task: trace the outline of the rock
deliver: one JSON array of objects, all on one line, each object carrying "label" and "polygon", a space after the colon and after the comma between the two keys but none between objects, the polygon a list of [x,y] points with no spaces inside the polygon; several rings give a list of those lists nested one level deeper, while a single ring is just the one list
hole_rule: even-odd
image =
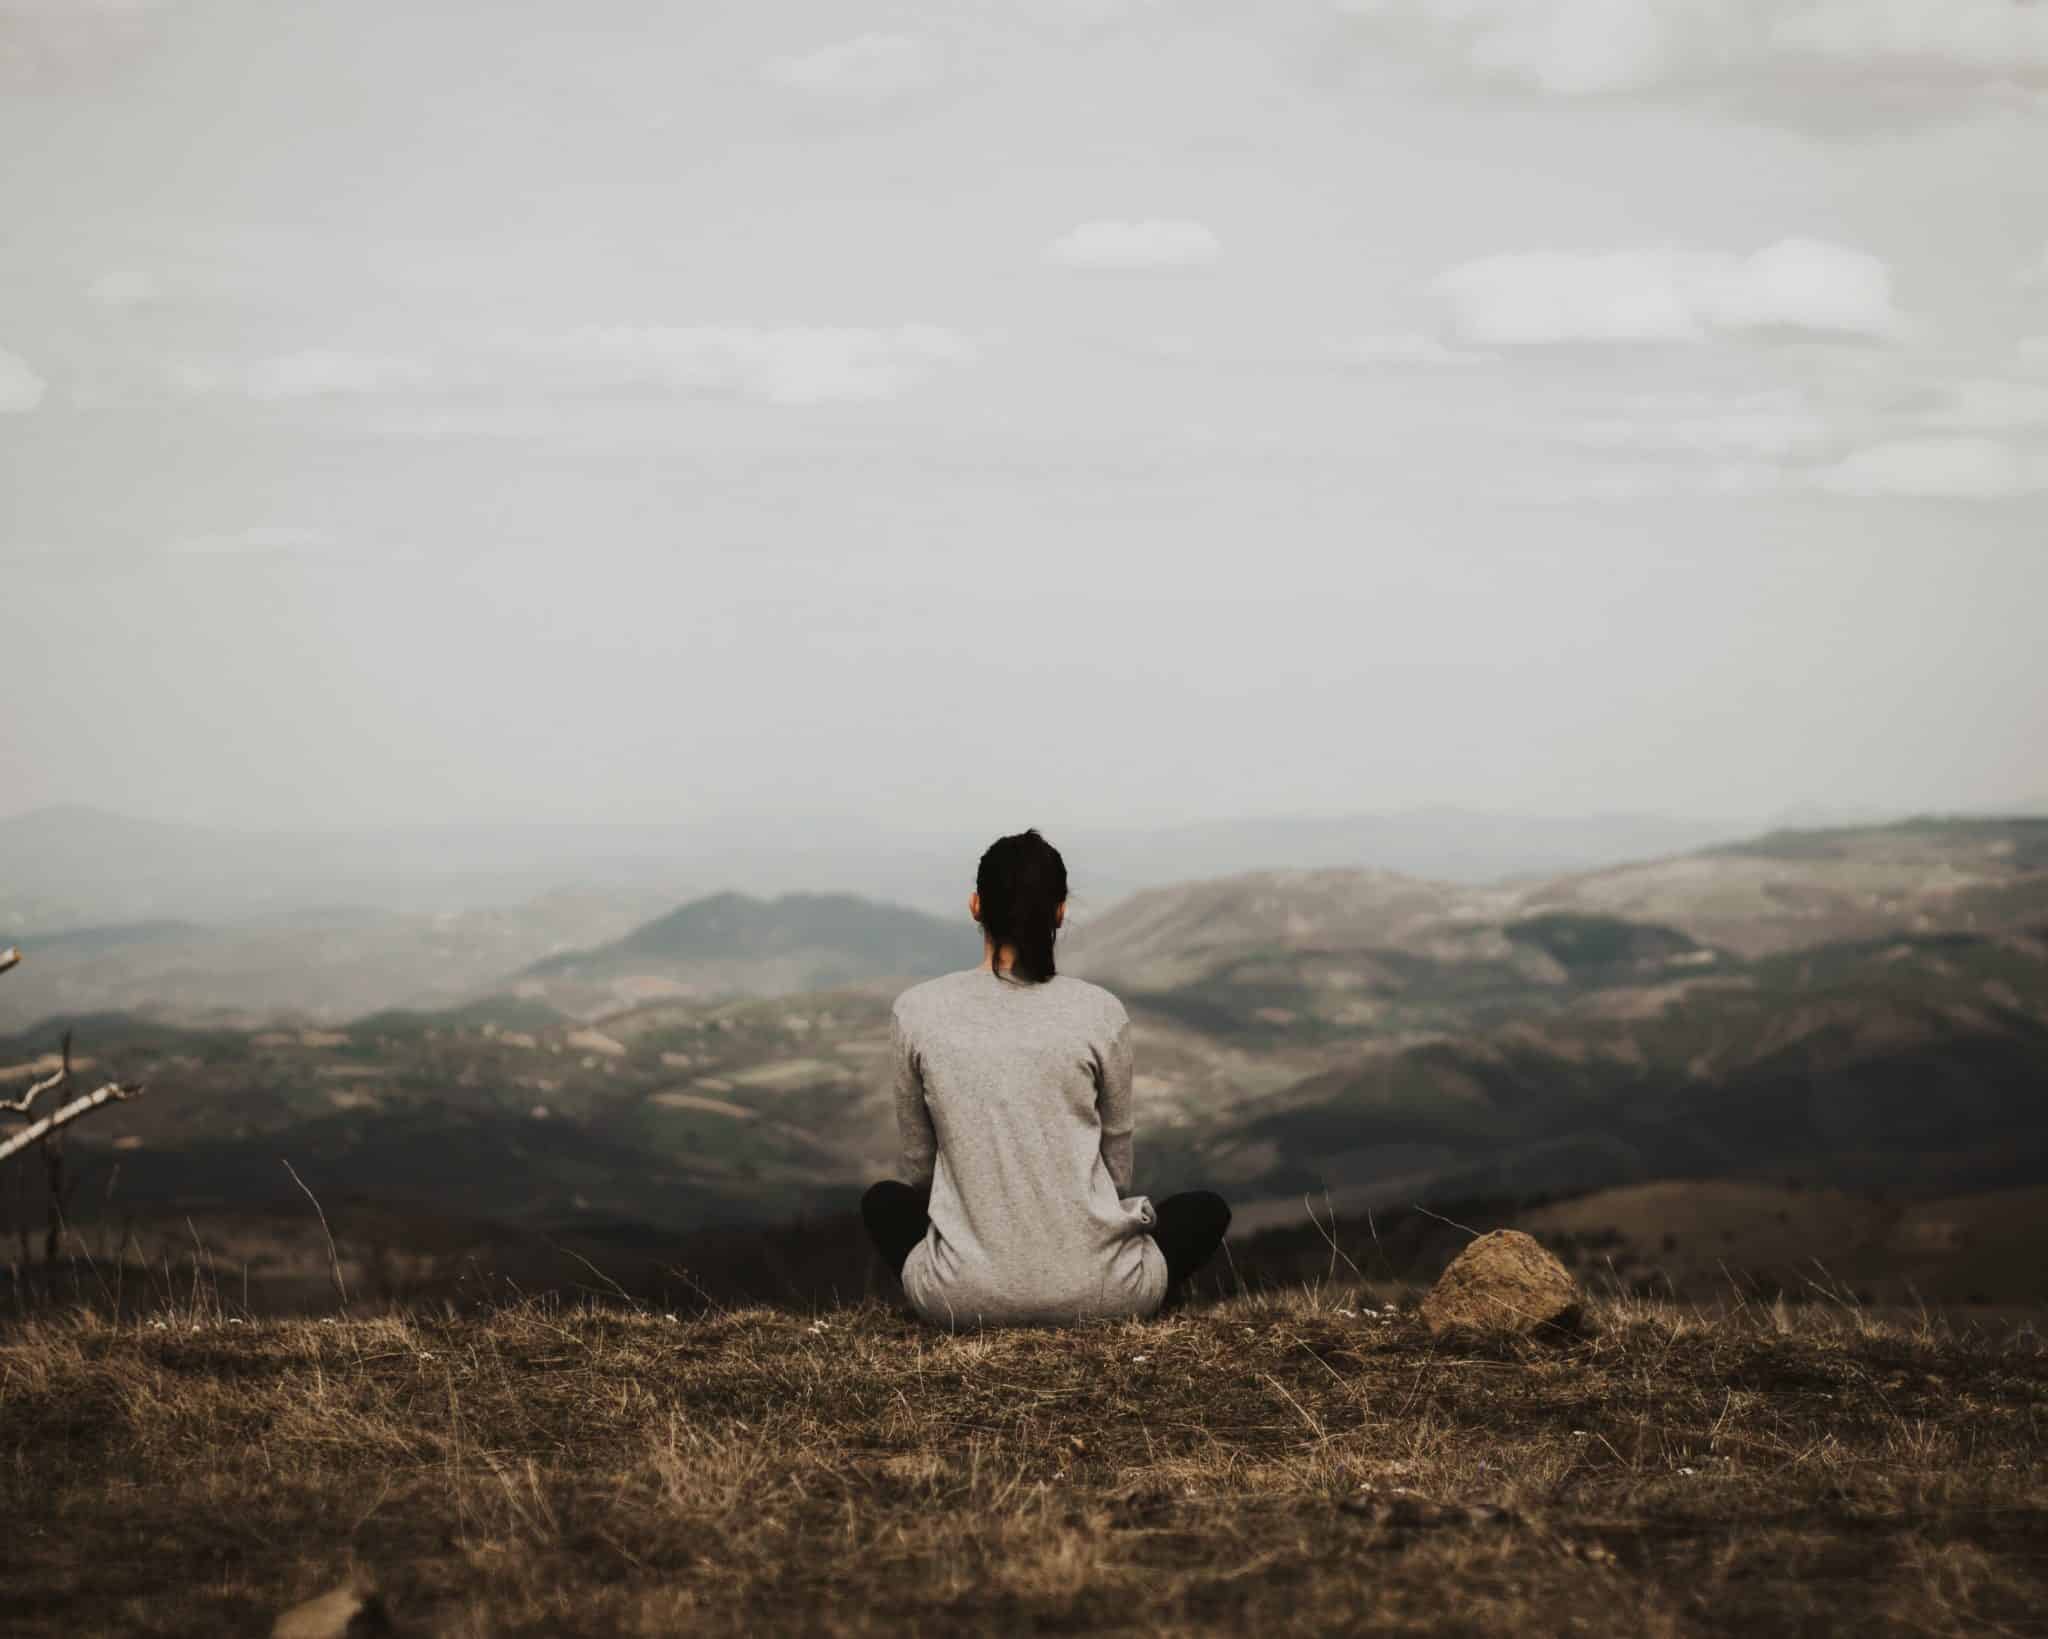
[{"label": "rock", "polygon": [[371,1635],[388,1635],[394,1631],[380,1595],[370,1586],[352,1581],[283,1612],[272,1627],[272,1639],[364,1639]]},{"label": "rock", "polygon": [[1533,1332],[1543,1329],[1577,1331],[1582,1314],[1583,1294],[1570,1272],[1529,1234],[1505,1228],[1477,1237],[1453,1260],[1420,1305],[1421,1316],[1433,1334],[1456,1328]]}]

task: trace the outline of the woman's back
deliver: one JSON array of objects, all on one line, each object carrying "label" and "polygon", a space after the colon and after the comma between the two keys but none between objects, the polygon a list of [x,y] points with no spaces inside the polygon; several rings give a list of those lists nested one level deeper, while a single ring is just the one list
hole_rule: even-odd
[{"label": "woman's back", "polygon": [[930,1177],[930,1231],[902,1266],[903,1287],[914,1309],[932,1323],[957,1329],[982,1324],[1064,1324],[1083,1318],[1151,1315],[1166,1292],[1166,1259],[1147,1231],[1156,1219],[1150,1198],[1130,1195],[1133,1131],[1129,1018],[1120,1000],[1101,986],[1064,974],[1036,984],[976,968],[925,981],[901,993],[893,1008],[894,1098],[905,1163],[914,1185]]}]

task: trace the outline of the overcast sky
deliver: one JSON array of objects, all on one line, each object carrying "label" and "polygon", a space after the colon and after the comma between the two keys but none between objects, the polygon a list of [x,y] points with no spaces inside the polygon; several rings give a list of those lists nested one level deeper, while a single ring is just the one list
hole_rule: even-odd
[{"label": "overcast sky", "polygon": [[1448,803],[1533,813],[2038,805],[2048,784],[2048,4],[1997,0],[1072,0],[279,6],[272,0],[0,0],[0,813],[75,800],[163,818],[264,825],[839,811],[919,829],[1095,825]]}]

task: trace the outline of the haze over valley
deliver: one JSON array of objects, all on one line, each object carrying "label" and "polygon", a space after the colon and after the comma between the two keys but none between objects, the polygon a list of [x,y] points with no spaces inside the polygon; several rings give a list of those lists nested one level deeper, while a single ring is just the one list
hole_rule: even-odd
[{"label": "haze over valley", "polygon": [[[979,951],[964,908],[982,838],[895,831],[856,816],[806,823],[769,815],[663,826],[537,824],[311,832],[242,831],[145,821],[95,809],[65,806],[0,819],[0,940],[36,941],[41,959],[0,991],[0,1026],[57,1011],[128,1008],[177,1022],[256,1022],[279,1010],[329,1024],[383,1006],[437,1006],[470,996],[532,962],[601,945],[689,900],[719,893],[852,892],[948,922],[956,942]],[[1747,835],[1742,825],[1634,815],[1533,819],[1441,808],[1404,813],[1253,818],[1149,827],[1059,829],[1074,859],[1071,912],[1076,928],[1135,890],[1289,861],[1308,867],[1370,859],[1407,874],[1467,883],[1550,873]]]}]

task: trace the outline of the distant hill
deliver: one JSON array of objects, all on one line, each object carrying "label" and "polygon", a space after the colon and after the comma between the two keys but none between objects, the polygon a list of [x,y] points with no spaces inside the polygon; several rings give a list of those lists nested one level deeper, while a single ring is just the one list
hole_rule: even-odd
[{"label": "distant hill", "polygon": [[[1673,959],[1701,946],[1752,956],[1899,931],[1987,931],[2048,921],[2048,818],[1924,819],[1861,829],[1776,833],[1737,844],[1527,883],[1478,886],[1419,880],[1384,871],[1338,868],[1258,871],[1149,889],[1128,897],[1061,939],[1061,963],[1088,977],[1162,991],[1245,973],[1247,962],[1270,984],[1277,963],[1328,969],[1337,956],[1446,969],[1498,970],[1501,979],[1563,977],[1562,952],[1543,929],[1597,928]],[[1309,989],[1354,991],[1361,986],[1336,976]]]},{"label": "distant hill", "polygon": [[1436,805],[1404,811],[1334,815],[1259,815],[1146,828],[1071,828],[1052,834],[1099,907],[1119,893],[1264,869],[1369,869],[1440,882],[1473,885],[1545,877],[1631,860],[1667,856],[1757,834],[1762,823],[1637,814],[1529,816]]},{"label": "distant hill", "polygon": [[1264,1100],[1249,1100],[1188,1139],[1198,1155],[1183,1165],[1224,1177],[1248,1199],[1286,1200],[1328,1182],[1350,1209],[1434,1195],[1566,1192],[1667,1178],[1803,1178],[1842,1187],[1919,1194],[2016,1187],[2048,1181],[2048,1109],[2038,1095],[2048,1072],[2048,925],[2027,934],[1933,934],[1825,947],[1746,962],[1724,958],[1709,977],[1568,987],[1551,1003],[1477,1029],[1334,1049],[1335,1064]]},{"label": "distant hill", "polygon": [[660,997],[777,996],[892,976],[912,980],[975,965],[983,954],[982,938],[964,911],[953,922],[847,893],[787,893],[770,900],[732,891],[699,898],[594,950],[559,953],[532,964],[513,978],[512,991],[585,1016]]},{"label": "distant hill", "polygon": [[1660,1176],[1793,1170],[1865,1187],[1947,1179],[1959,1188],[2004,1187],[2048,1177],[2048,1121],[2033,1114],[2048,1056],[2048,821],[1924,819],[1856,830],[1780,833],[1687,856],[1520,886],[1471,888],[1358,871],[1258,872],[1137,893],[1061,942],[1061,968],[1115,988],[1145,1026],[1139,1073],[1151,1077],[1150,1129],[1140,1146],[1179,1179],[1207,1178],[1291,1216],[1302,1192],[1327,1182],[1355,1206],[1438,1192],[1477,1194],[1598,1187]]},{"label": "distant hill", "polygon": [[2048,818],[1930,817],[1877,827],[1778,832],[1676,858],[1615,866],[1560,878],[1530,889],[1523,897],[1525,908],[1587,911],[1675,925],[1700,940],[1751,955],[1879,934],[1892,929],[1915,932],[2023,927],[2048,918]]},{"label": "distant hill", "polygon": [[181,921],[217,927],[311,912],[324,917],[336,912],[421,914],[500,906],[538,896],[562,884],[565,873],[532,870],[517,856],[463,847],[458,838],[399,837],[347,831],[317,832],[216,828],[151,820],[80,805],[60,805],[0,819],[0,927],[40,939],[76,928]]},{"label": "distant hill", "polygon": [[23,963],[0,980],[0,1031],[22,1029],[53,1015],[124,1010],[178,1024],[217,1024],[254,1029],[276,1022],[338,1023],[370,1010],[397,1004],[441,1008],[466,999],[516,966],[561,946],[610,937],[638,920],[638,907],[596,894],[560,893],[498,910],[425,914],[350,908],[295,911],[220,927],[174,921],[50,932],[11,931],[0,925],[0,948],[14,943],[23,951]]}]

